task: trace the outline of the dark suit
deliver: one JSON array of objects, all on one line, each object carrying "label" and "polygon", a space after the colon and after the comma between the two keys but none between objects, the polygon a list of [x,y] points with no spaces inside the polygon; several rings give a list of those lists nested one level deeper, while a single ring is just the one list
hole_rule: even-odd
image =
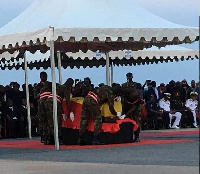
[{"label": "dark suit", "polygon": [[6,133],[7,131],[7,137],[12,138],[18,137],[17,136],[17,126],[18,124],[16,108],[14,107],[5,107],[5,118],[7,123],[6,128],[7,128]]},{"label": "dark suit", "polygon": [[18,136],[22,138],[26,136],[27,128],[27,124],[28,126],[27,121],[27,108],[21,105],[22,106],[19,106],[17,111],[18,127]]},{"label": "dark suit", "polygon": [[156,87],[157,92],[157,96],[155,90],[153,87],[149,87],[151,88],[148,88],[148,90],[145,95],[147,96],[144,98],[147,98],[147,102],[149,98],[152,94],[154,97],[154,98],[158,104],[159,101],[162,97],[162,95],[159,89]]}]

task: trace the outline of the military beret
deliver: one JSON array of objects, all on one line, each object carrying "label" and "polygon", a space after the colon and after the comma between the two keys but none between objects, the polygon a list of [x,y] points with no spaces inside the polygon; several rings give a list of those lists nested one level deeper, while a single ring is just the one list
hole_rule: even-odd
[{"label": "military beret", "polygon": [[125,75],[128,77],[132,77],[134,75],[130,72]]}]

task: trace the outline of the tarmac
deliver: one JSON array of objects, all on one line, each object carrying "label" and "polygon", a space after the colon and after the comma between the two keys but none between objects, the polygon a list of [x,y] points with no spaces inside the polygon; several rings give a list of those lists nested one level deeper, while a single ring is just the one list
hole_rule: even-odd
[{"label": "tarmac", "polygon": [[[114,145],[110,147],[78,149],[62,149],[58,151],[54,149],[35,149],[23,148],[1,147],[1,141],[9,141],[7,140],[0,140],[0,174],[112,174],[155,174],[199,174],[199,129],[181,129],[177,130],[173,129],[167,130],[146,130],[141,132],[141,142],[145,140],[166,140],[181,140],[181,142],[161,144],[159,143],[147,145],[127,145],[123,144],[119,146]],[[24,141],[24,139],[19,139],[16,141]],[[8,140],[12,142],[16,140]]]}]

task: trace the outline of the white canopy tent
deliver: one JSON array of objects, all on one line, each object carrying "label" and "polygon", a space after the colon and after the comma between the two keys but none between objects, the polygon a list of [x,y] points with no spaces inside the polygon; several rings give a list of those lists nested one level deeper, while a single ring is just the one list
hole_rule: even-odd
[{"label": "white canopy tent", "polygon": [[[158,47],[175,44],[190,43],[199,40],[199,32],[198,28],[193,28],[175,24],[162,19],[157,16],[153,15],[140,7],[134,0],[100,0],[56,0],[35,0],[31,6],[15,19],[0,29],[0,54],[5,54],[0,57],[8,57],[8,54],[15,54],[15,51],[22,53],[29,51],[33,53],[38,50],[44,53],[50,49],[51,64],[52,72],[52,86],[54,109],[55,135],[56,147],[57,151],[59,148],[57,132],[58,132],[56,123],[57,119],[56,112],[56,97],[55,74],[54,51],[71,52],[77,52],[80,50],[86,53],[88,50],[95,51],[99,50],[102,52],[106,53],[107,61],[109,56],[108,51],[129,50],[141,50],[144,48],[148,48],[154,45]],[[107,62],[107,71],[108,69],[108,60]]]}]

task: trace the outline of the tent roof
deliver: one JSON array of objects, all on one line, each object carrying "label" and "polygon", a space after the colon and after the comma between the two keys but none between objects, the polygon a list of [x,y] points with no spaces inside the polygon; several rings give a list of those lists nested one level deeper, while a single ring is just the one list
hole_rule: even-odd
[{"label": "tent roof", "polygon": [[[186,48],[179,46],[167,46],[164,48],[159,49],[155,47],[138,51],[122,50],[124,51],[111,51],[109,54],[110,58],[110,62],[117,66],[121,65],[132,65],[151,64],[160,62],[177,61],[182,60],[187,60],[197,58],[199,58],[199,51],[197,50],[186,49]],[[105,66],[106,62],[106,58],[105,54],[98,51],[95,53],[89,50],[86,54],[81,51],[75,53],[68,52],[68,53],[62,55],[62,67],[65,68],[69,67],[71,68],[78,67],[76,68],[85,67],[83,68],[96,66],[97,67],[101,66]],[[46,54],[42,54],[38,51],[34,54],[27,54],[27,58],[28,64],[29,69],[33,69],[35,66],[37,70],[38,69],[42,68],[46,69],[50,67],[49,50]],[[6,69],[6,68],[10,69],[14,68],[18,69],[20,68],[24,68],[24,64],[23,59],[18,59],[24,55],[20,54],[17,60],[12,59],[7,61],[3,58],[0,62],[0,69]],[[16,52],[15,55],[19,54],[19,52]],[[56,59],[56,67],[57,65],[57,57]]]},{"label": "tent roof", "polygon": [[98,29],[105,28],[187,28],[187,27],[170,22],[159,17],[154,15],[143,8],[139,6],[135,0],[83,0],[35,0],[27,9],[0,30],[0,35],[4,35],[34,31],[51,26],[58,28],[100,28]]},{"label": "tent roof", "polygon": [[12,54],[16,49],[21,51],[28,50],[34,53],[37,49],[45,53],[48,49],[52,33],[52,29],[48,27],[53,25],[54,31],[55,49],[65,52],[76,52],[80,50],[84,52],[88,50],[96,51],[97,50],[105,51],[125,49],[138,50],[151,47],[153,45],[159,46],[159,47],[171,44],[189,43],[199,39],[199,32],[198,28],[192,28],[175,24],[165,20],[148,12],[142,8],[133,0],[100,0],[56,0],[35,0],[31,6],[15,19],[0,29],[0,53],[8,51]]}]

